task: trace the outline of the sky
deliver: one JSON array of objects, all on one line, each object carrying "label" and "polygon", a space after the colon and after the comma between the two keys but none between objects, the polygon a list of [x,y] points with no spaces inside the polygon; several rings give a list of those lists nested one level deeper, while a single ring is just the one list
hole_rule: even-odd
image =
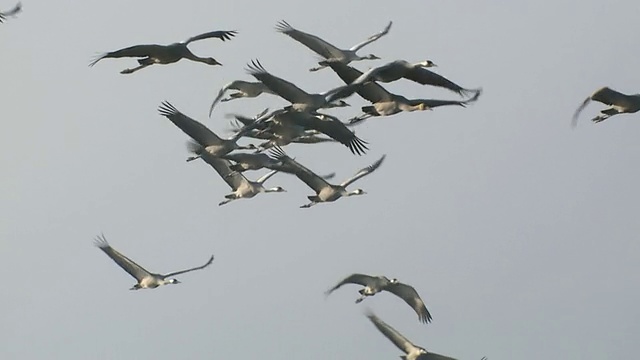
[{"label": "sky", "polygon": [[[599,87],[608,86],[625,93],[639,93],[638,48],[632,39],[640,30],[633,0],[538,1],[327,1],[312,3],[288,0],[215,2],[209,1],[68,1],[23,0],[23,12],[0,25],[2,130],[0,134],[0,270],[3,274],[0,307],[0,359],[218,359],[238,357],[328,359],[396,359],[401,353],[363,316],[367,307],[419,346],[459,359],[573,359],[635,358],[640,330],[640,221],[638,115],[619,115],[597,125],[589,121],[604,105],[592,103],[585,109],[575,130],[570,127],[571,116],[580,103]],[[314,93],[344,84],[330,69],[310,73],[318,57],[304,46],[273,29],[279,19],[346,49],[394,22],[389,34],[361,50],[383,58],[351,64],[362,71],[400,58],[412,62],[430,59],[439,65],[434,71],[465,87],[485,90],[479,100],[468,108],[448,107],[367,120],[353,130],[370,145],[366,156],[355,156],[341,144],[289,145],[283,150],[317,173],[337,172],[336,184],[386,154],[386,160],[377,171],[353,184],[369,194],[300,210],[313,191],[292,175],[276,174],[265,185],[287,188],[287,193],[264,194],[218,207],[229,188],[213,169],[201,161],[186,163],[188,137],[156,111],[163,100],[221,134],[230,135],[228,114],[254,115],[267,107],[275,109],[288,103],[271,95],[219,104],[208,119],[208,108],[221,86],[236,79],[254,81],[244,68],[255,58],[270,72]],[[196,55],[216,57],[223,67],[183,61],[170,65],[155,65],[128,76],[118,72],[136,64],[134,59],[105,59],[92,68],[86,66],[96,54],[138,44],[169,44],[211,30],[238,30],[232,41],[203,40],[189,46]],[[401,299],[384,292],[355,305],[358,286],[345,286],[325,299],[323,292],[347,275],[355,272],[393,277],[416,287],[434,318],[425,326]],[[117,249],[152,272],[164,273],[202,264],[214,253],[216,259],[209,268],[180,276],[181,284],[129,292],[135,281],[92,244],[100,232]],[[402,80],[382,86],[405,97],[460,99],[450,91]],[[368,103],[356,95],[346,100],[353,106],[327,111],[346,120]],[[3,0],[0,9],[10,9],[16,3]],[[255,180],[266,171],[247,172]]]}]

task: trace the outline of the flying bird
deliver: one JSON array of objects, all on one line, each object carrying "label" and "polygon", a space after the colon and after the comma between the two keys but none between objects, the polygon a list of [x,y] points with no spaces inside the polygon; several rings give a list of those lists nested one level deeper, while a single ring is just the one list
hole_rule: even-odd
[{"label": "flying bird", "polygon": [[174,276],[197,270],[203,269],[210,265],[214,259],[213,254],[210,258],[204,265],[184,270],[174,272],[162,275],[162,274],[151,273],[110,246],[103,234],[102,235],[95,238],[95,245],[98,247],[117,264],[138,281],[130,290],[149,289],[155,288],[162,285],[171,284],[177,284],[181,282],[172,277]]},{"label": "flying bird", "polygon": [[300,206],[302,208],[308,208],[316,204],[324,202],[332,202],[337,200],[342,197],[367,194],[361,188],[350,192],[346,190],[347,186],[353,183],[359,179],[375,171],[382,163],[386,156],[385,154],[373,164],[362,169],[356,174],[339,185],[330,184],[324,179],[303,166],[293,159],[286,155],[282,149],[278,147],[274,147],[270,149],[270,155],[276,159],[283,161],[285,165],[290,166],[294,171],[296,176],[316,192],[316,195],[308,196],[310,203]]},{"label": "flying bird", "polygon": [[[201,146],[202,150],[214,156],[221,156],[229,153],[234,150],[256,150],[255,145],[251,144],[244,146],[237,145],[237,142],[243,135],[252,129],[249,127],[245,127],[237,132],[235,135],[227,139],[221,138],[201,123],[187,116],[179,111],[171,104],[165,101],[161,105],[158,110],[160,114],[168,119]],[[202,154],[195,154],[198,156],[189,157],[187,161],[196,160]]]},{"label": "flying bird", "polygon": [[19,2],[11,9],[3,12],[0,12],[0,23],[3,23],[6,18],[9,17],[14,17],[19,13],[22,11],[22,4],[23,3]]},{"label": "flying bird", "polygon": [[287,191],[279,186],[272,188],[264,188],[263,183],[279,171],[277,170],[272,170],[255,181],[250,181],[240,173],[231,169],[232,165],[230,161],[225,159],[216,157],[201,149],[199,144],[191,142],[189,145],[191,151],[197,153],[201,153],[201,158],[213,168],[231,188],[233,192],[225,196],[226,199],[218,204],[220,206],[224,205],[234,200],[252,198],[258,194],[262,193],[281,192]]},{"label": "flying bird", "polygon": [[462,96],[472,96],[481,92],[481,89],[467,89],[460,86],[444,77],[429,70],[427,68],[436,66],[431,60],[427,60],[416,63],[410,63],[404,60],[398,60],[373,68],[367,71],[353,81],[352,86],[370,81],[376,81],[388,83],[404,78],[423,85],[429,85],[446,88]]},{"label": "flying bird", "polygon": [[626,113],[634,113],[640,111],[640,94],[627,95],[614,90],[608,87],[602,87],[596,91],[583,102],[576,111],[572,119],[572,125],[574,128],[577,124],[578,118],[582,110],[592,101],[596,101],[610,106],[602,111],[595,117],[591,119],[594,123],[599,123],[614,115]]},{"label": "flying bird", "polygon": [[184,58],[192,61],[199,62],[210,65],[223,65],[211,57],[200,57],[192,53],[187,47],[191,42],[211,38],[217,38],[223,41],[229,40],[236,35],[237,31],[213,31],[192,37],[184,41],[167,45],[149,44],[132,46],[115,51],[102,54],[90,62],[89,66],[92,67],[101,60],[107,58],[114,58],[131,57],[138,58],[139,66],[122,70],[120,74],[130,74],[154,64],[169,64],[177,62]]},{"label": "flying bird", "polygon": [[[364,106],[361,108],[364,114],[353,118],[349,120],[352,125],[373,116],[388,116],[405,111],[407,112],[429,110],[436,107],[453,105],[465,107],[468,104],[476,101],[481,93],[476,93],[474,97],[463,101],[453,100],[423,99],[408,99],[403,96],[391,93],[375,82],[367,82],[355,86],[350,85],[334,94],[334,96],[345,97],[350,95],[355,91],[362,97],[373,104],[369,106]],[[359,77],[364,73],[352,67],[339,63],[331,63],[330,66],[347,85],[352,83]],[[331,101],[331,95],[328,100]]]},{"label": "flying bird", "polygon": [[[457,360],[453,358],[428,351],[421,347],[414,344],[392,327],[376,316],[372,311],[368,310],[365,314],[375,327],[397,347],[406,354],[399,357],[404,360]],[[481,360],[487,360],[484,356]]]},{"label": "flying bird", "polygon": [[[266,71],[259,61],[255,60],[248,66],[247,71],[266,86],[273,92],[284,99],[288,101],[292,104],[290,108],[297,111],[313,112],[321,108],[328,108],[343,107],[350,106],[335,95],[347,86],[343,86],[318,94],[309,94],[290,82],[273,75]],[[332,97],[332,101],[327,101],[328,97]]]},{"label": "flying bird", "polygon": [[328,296],[334,291],[346,284],[356,284],[364,286],[359,292],[361,296],[354,302],[360,303],[367,297],[383,291],[387,291],[392,293],[404,300],[410,306],[411,306],[418,315],[420,321],[424,323],[428,323],[433,319],[421,298],[415,289],[412,286],[399,282],[396,278],[390,279],[385,276],[373,276],[357,273],[350,275],[325,292],[325,295]]},{"label": "flying bird", "polygon": [[[209,116],[210,118],[214,108],[218,102],[225,102],[241,98],[253,98],[265,93],[276,95],[274,92],[269,89],[266,85],[261,82],[249,82],[241,80],[235,80],[223,86],[214,100],[210,107]],[[231,93],[228,98],[222,98],[227,90],[237,90],[237,92]]]},{"label": "flying bird", "polygon": [[353,61],[366,60],[370,60],[381,59],[377,56],[372,54],[361,56],[356,53],[365,46],[377,40],[388,33],[392,25],[392,21],[381,31],[371,36],[367,39],[346,50],[340,49],[320,38],[314,35],[303,32],[294,28],[282,19],[276,26],[276,30],[285,34],[304,45],[327,60],[318,62],[320,66],[309,69],[309,71],[317,71],[322,69],[332,62],[339,62],[345,65]]}]

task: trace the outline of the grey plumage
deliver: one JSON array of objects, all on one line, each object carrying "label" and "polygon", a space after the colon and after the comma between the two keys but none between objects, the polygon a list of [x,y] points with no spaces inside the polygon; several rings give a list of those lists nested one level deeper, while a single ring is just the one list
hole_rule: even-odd
[{"label": "grey plumage", "polygon": [[598,123],[603,121],[614,115],[626,113],[634,113],[640,111],[640,94],[627,95],[619,92],[608,87],[602,87],[593,93],[592,95],[585,99],[575,112],[572,119],[572,127],[576,126],[579,115],[590,102],[595,101],[608,105],[609,107],[601,111],[599,115],[591,119],[593,122]]},{"label": "grey plumage", "polygon": [[14,7],[9,10],[1,12],[0,13],[0,23],[3,23],[6,18],[9,17],[14,17],[19,13],[22,11],[22,3],[18,2]]}]

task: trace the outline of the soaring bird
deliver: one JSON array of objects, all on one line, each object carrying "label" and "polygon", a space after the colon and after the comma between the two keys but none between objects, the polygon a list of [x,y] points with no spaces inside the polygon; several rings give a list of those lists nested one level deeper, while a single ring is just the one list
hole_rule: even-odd
[{"label": "soaring bird", "polygon": [[[210,118],[214,108],[218,102],[225,102],[241,98],[251,98],[259,96],[263,93],[267,93],[275,95],[275,93],[269,89],[266,85],[261,82],[249,82],[241,80],[235,80],[223,86],[210,107],[209,116]],[[231,93],[228,98],[222,98],[227,90],[237,90],[237,92]]]},{"label": "soaring bird", "polygon": [[372,276],[358,273],[354,273],[345,278],[324,293],[327,297],[334,291],[346,284],[357,284],[365,287],[358,291],[361,296],[354,302],[359,303],[369,296],[373,296],[377,293],[384,291],[390,292],[403,299],[407,304],[411,306],[418,315],[420,321],[426,323],[430,322],[432,318],[423,301],[415,289],[412,286],[399,282],[396,278],[390,279],[385,276]]},{"label": "soaring bird", "polygon": [[153,288],[163,285],[170,284],[177,284],[181,282],[172,277],[174,276],[197,270],[203,269],[210,265],[214,259],[213,254],[204,265],[184,270],[174,272],[162,275],[162,274],[151,273],[110,246],[103,234],[102,235],[95,238],[95,245],[98,247],[117,264],[138,281],[130,290],[135,290]]},{"label": "soaring bird", "polygon": [[602,87],[596,91],[581,104],[574,114],[572,121],[572,125],[574,128],[577,124],[578,117],[582,110],[592,101],[597,101],[609,105],[609,107],[601,111],[599,115],[591,119],[593,122],[597,123],[601,122],[614,115],[626,113],[634,113],[640,111],[640,94],[627,95],[614,90],[608,87]]},{"label": "soaring bird", "polygon": [[372,54],[361,56],[356,53],[365,46],[377,40],[388,33],[392,25],[392,21],[381,31],[371,36],[367,39],[346,50],[340,49],[320,38],[314,35],[303,32],[294,28],[282,19],[276,26],[276,30],[289,36],[299,42],[326,59],[326,60],[318,62],[320,66],[309,69],[309,71],[315,71],[320,70],[332,62],[339,62],[345,65],[353,61],[366,60],[370,60],[381,59],[377,56]]},{"label": "soaring bird", "polygon": [[3,23],[4,19],[5,21],[7,17],[14,17],[19,13],[22,11],[22,4],[23,3],[19,2],[11,9],[3,12],[0,12],[0,23]]},{"label": "soaring bird", "polygon": [[429,85],[446,88],[462,96],[472,96],[481,92],[481,88],[475,89],[467,89],[462,87],[442,76],[426,69],[427,68],[436,66],[431,60],[427,60],[416,63],[410,63],[404,60],[398,60],[370,69],[353,81],[352,86],[370,81],[377,81],[387,83],[395,81],[404,78],[418,83],[424,85]]},{"label": "soaring bird", "polygon": [[234,200],[252,198],[258,194],[262,193],[281,192],[287,191],[279,186],[272,188],[264,188],[263,183],[279,171],[277,170],[272,170],[255,181],[249,181],[245,176],[238,172],[231,169],[232,165],[230,161],[222,158],[216,157],[201,149],[199,144],[191,142],[189,145],[190,151],[201,154],[201,158],[213,168],[231,188],[233,192],[225,196],[226,199],[218,204],[219,206],[224,205]]},{"label": "soaring bird", "polygon": [[[371,311],[369,309],[365,314],[375,327],[397,347],[406,354],[399,357],[404,360],[457,360],[453,358],[428,351],[421,347],[414,344],[392,327],[384,322]],[[481,360],[487,360],[484,356]]]},{"label": "soaring bird", "polygon": [[307,196],[311,203],[300,206],[302,208],[308,208],[318,203],[335,201],[342,197],[367,194],[361,188],[350,192],[346,190],[347,186],[361,178],[375,171],[382,163],[386,156],[385,154],[373,164],[362,169],[352,177],[337,185],[330,184],[322,178],[293,159],[286,155],[282,149],[278,147],[273,147],[270,151],[271,156],[278,160],[283,161],[284,164],[291,167],[297,177],[315,191],[316,195]]},{"label": "soaring bird", "polygon": [[[255,60],[248,66],[247,71],[266,86],[273,92],[284,99],[288,101],[292,104],[290,108],[297,111],[313,112],[321,108],[328,108],[343,107],[350,106],[345,102],[339,99],[335,94],[347,87],[345,85],[319,94],[309,94],[290,82],[271,74],[266,71],[259,61]],[[327,97],[332,97],[332,101],[327,101]]]},{"label": "soaring bird", "polygon": [[[429,110],[436,107],[453,105],[465,107],[468,103],[475,102],[481,93],[476,93],[474,97],[463,101],[453,100],[421,99],[408,99],[403,96],[391,93],[375,82],[367,82],[355,86],[349,85],[332,95],[332,96],[345,97],[350,95],[355,91],[362,97],[373,104],[370,106],[363,106],[362,110],[364,114],[351,119],[349,122],[353,124],[364,120],[373,116],[389,116],[400,112],[407,111],[407,112]],[[331,63],[330,66],[347,85],[352,83],[359,77],[364,73],[352,67],[339,63]],[[329,95],[329,102],[332,98]]]},{"label": "soaring bird", "polygon": [[[159,113],[168,119],[201,146],[202,150],[214,156],[221,156],[229,153],[234,150],[254,150],[257,148],[252,144],[241,146],[236,143],[244,134],[250,130],[250,126],[242,129],[229,139],[223,139],[221,138],[201,123],[187,116],[179,111],[171,104],[165,101],[159,108]],[[196,156],[188,158],[187,161],[191,161],[200,157],[200,153]]]},{"label": "soaring bird", "polygon": [[238,32],[234,31],[214,31],[195,36],[183,41],[167,45],[149,44],[132,46],[115,51],[102,54],[89,63],[90,68],[104,58],[112,58],[133,57],[138,58],[139,66],[122,70],[120,74],[130,74],[154,64],[169,64],[174,63],[184,58],[190,60],[203,63],[210,65],[223,65],[210,56],[206,58],[197,56],[190,51],[187,46],[192,42],[210,38],[218,38],[223,41],[231,39]]}]

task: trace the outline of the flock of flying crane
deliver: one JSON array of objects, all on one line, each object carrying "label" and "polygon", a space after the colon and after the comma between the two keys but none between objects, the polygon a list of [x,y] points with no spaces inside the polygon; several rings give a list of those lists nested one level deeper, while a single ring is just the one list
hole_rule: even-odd
[{"label": "flock of flying crane", "polygon": [[[455,105],[463,107],[478,100],[482,89],[466,89],[426,68],[437,66],[429,60],[412,64],[404,60],[398,60],[361,72],[348,64],[356,61],[381,59],[373,54],[363,56],[356,54],[360,49],[386,35],[392,26],[391,22],[381,31],[347,50],[338,48],[316,36],[296,29],[283,20],[276,25],[276,30],[303,44],[323,58],[316,67],[309,69],[312,73],[329,67],[346,83],[319,94],[310,94],[291,83],[266,71],[257,59],[248,64],[248,73],[259,81],[255,82],[236,80],[224,85],[209,108],[210,118],[216,105],[236,99],[256,97],[264,93],[279,96],[292,104],[271,112],[267,109],[252,118],[235,115],[237,127],[233,136],[227,139],[221,138],[201,123],[182,113],[169,102],[163,102],[157,110],[191,138],[187,148],[194,154],[187,161],[202,159],[212,167],[233,190],[219,206],[237,199],[250,198],[262,192],[284,192],[283,187],[265,188],[263,184],[277,172],[293,174],[315,191],[315,195],[308,196],[310,203],[300,206],[305,208],[324,202],[333,202],[342,197],[366,194],[362,189],[347,191],[349,185],[380,168],[385,155],[337,186],[327,182],[334,174],[319,176],[286,154],[281,148],[291,143],[305,143],[338,142],[347,147],[353,154],[364,155],[368,149],[367,142],[358,137],[348,128],[370,117],[388,116],[405,111],[422,111],[441,106]],[[213,58],[196,56],[187,47],[191,42],[212,38],[231,41],[237,31],[214,31],[192,37],[184,41],[167,45],[136,45],[100,55],[88,65],[93,66],[104,58],[137,57],[138,66],[122,70],[121,74],[130,74],[155,64],[169,64],[186,59],[210,65],[223,65]],[[385,290],[404,300],[417,314],[420,322],[429,323],[432,318],[418,292],[411,286],[387,277],[353,273],[325,292],[326,296],[346,284],[362,285],[356,303]],[[162,285],[180,283],[174,276],[208,267],[215,260],[213,255],[204,265],[166,274],[160,274],[149,272],[110,246],[103,235],[96,237],[96,246],[138,281],[130,290],[152,289]],[[591,100],[610,105],[591,120],[597,123],[617,114],[640,111],[640,94],[628,95],[603,87],[584,100],[573,116],[572,125],[576,125],[578,116]],[[391,93],[378,84],[392,82],[403,78],[422,84],[446,88],[467,99],[460,100],[408,99],[403,96]],[[453,358],[430,352],[414,344],[367,309],[366,315],[378,330],[406,354],[400,357],[406,360],[445,360]],[[344,100],[355,93],[372,104],[362,107],[362,113],[346,122],[318,110],[349,106]],[[249,170],[258,170],[265,168],[271,170],[255,181],[249,180],[242,174]],[[22,11],[22,4],[18,3],[13,9],[0,13],[0,23]],[[239,145],[237,141],[243,137],[265,140],[260,145]],[[229,89],[237,91],[224,98]],[[250,153],[235,150],[255,150]]]}]

